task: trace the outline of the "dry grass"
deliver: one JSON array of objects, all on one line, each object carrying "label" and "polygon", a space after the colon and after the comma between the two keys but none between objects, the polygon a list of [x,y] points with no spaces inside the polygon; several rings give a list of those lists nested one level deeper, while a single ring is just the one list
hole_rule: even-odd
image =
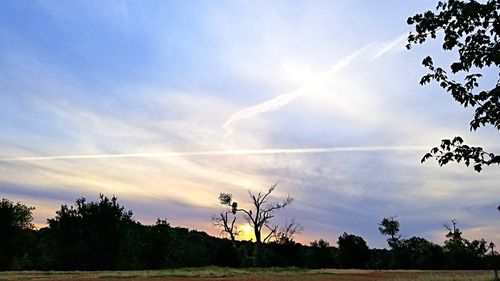
[{"label": "dry grass", "polygon": [[325,269],[319,270],[308,270],[293,268],[259,268],[237,269],[218,267],[203,267],[201,268],[189,268],[147,271],[98,271],[94,272],[72,271],[59,272],[55,271],[33,271],[11,272],[0,272],[0,280],[41,280],[52,281],[67,280],[90,281],[123,280],[181,280],[185,281],[194,280],[200,281],[211,280],[242,281],[265,280],[275,281],[286,280],[359,281],[380,281],[384,280],[393,281],[487,281],[493,281],[493,274],[489,271],[429,271],[407,270],[393,270],[389,271]]}]

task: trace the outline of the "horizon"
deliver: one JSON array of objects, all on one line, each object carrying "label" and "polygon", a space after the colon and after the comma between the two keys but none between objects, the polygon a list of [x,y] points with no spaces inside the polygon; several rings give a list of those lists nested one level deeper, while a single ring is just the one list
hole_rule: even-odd
[{"label": "horizon", "polygon": [[[419,86],[419,80],[426,72],[420,61],[429,54],[440,64],[450,63],[454,56],[442,50],[438,40],[405,50],[406,39],[411,29],[405,22],[409,16],[436,8],[434,3],[390,0],[382,3],[341,1],[206,2],[201,1],[179,2],[80,1],[67,3],[43,1],[3,3],[0,15],[0,94],[4,108],[0,113],[0,197],[35,207],[35,224],[42,227],[62,204],[72,205],[79,196],[94,201],[99,193],[109,196],[116,195],[121,205],[134,212],[134,217],[143,224],[150,224],[164,217],[171,225],[200,230],[216,236],[219,231],[211,223],[210,216],[224,209],[216,198],[220,192],[230,192],[241,205],[247,206],[248,190],[259,192],[278,182],[272,198],[278,200],[289,194],[295,201],[278,213],[275,222],[279,224],[294,218],[305,230],[295,239],[303,244],[322,238],[334,245],[338,237],[344,232],[362,236],[372,248],[387,248],[386,238],[376,228],[383,217],[398,216],[403,237],[421,236],[440,245],[445,239],[444,224],[456,219],[464,237],[471,240],[482,238],[500,245],[498,206],[500,174],[497,167],[487,167],[479,174],[469,167],[453,163],[442,167],[431,161],[420,164],[421,157],[443,139],[460,135],[469,143],[498,149],[498,131],[490,126],[471,133],[468,125],[473,113],[470,109],[464,109],[437,85]],[[497,76],[493,71],[485,71],[481,86],[495,83]]]}]

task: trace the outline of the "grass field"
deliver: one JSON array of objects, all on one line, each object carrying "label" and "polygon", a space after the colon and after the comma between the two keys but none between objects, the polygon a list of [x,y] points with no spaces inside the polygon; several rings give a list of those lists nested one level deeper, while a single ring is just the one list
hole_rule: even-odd
[{"label": "grass field", "polygon": [[493,281],[493,275],[492,271],[434,271],[400,270],[383,271],[367,270],[344,270],[334,269],[308,270],[293,268],[264,268],[238,269],[215,267],[203,267],[201,268],[189,268],[165,270],[143,271],[98,271],[94,272],[74,271],[69,272],[43,271],[0,272],[0,280],[44,280],[48,281],[57,280],[77,280],[81,281],[112,280],[182,280],[186,281],[193,280],[230,280],[239,281],[270,280],[274,281],[283,280],[317,280],[354,281],[359,280],[364,281],[375,280],[373,281],[385,280],[404,281],[408,280],[419,281],[460,281],[470,280]]}]

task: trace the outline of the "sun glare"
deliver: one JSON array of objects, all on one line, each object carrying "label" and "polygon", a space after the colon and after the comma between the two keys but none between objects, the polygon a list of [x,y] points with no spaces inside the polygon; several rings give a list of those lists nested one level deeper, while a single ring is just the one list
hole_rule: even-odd
[{"label": "sun glare", "polygon": [[240,240],[253,240],[254,236],[253,234],[253,230],[251,226],[247,223],[248,224],[241,225],[240,228],[241,231],[239,236]]},{"label": "sun glare", "polygon": [[306,65],[291,61],[285,61],[282,65],[283,72],[290,81],[296,83],[301,86],[310,83],[317,75],[311,68]]}]

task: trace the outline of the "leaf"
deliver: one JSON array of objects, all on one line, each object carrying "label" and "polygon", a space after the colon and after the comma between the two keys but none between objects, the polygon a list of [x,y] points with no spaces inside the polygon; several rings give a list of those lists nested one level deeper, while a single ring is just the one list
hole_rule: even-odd
[{"label": "leaf", "polygon": [[477,164],[475,165],[474,166],[474,170],[478,172],[478,173],[481,172],[482,168],[482,165],[481,164]]},{"label": "leaf", "polygon": [[461,70],[463,70],[463,64],[460,62],[456,62],[454,63],[449,67],[451,68],[453,73],[456,73],[460,71]]},{"label": "leaf", "polygon": [[421,163],[423,163],[428,159],[432,157],[432,154],[430,153],[426,153],[428,154],[425,154],[421,160]]},{"label": "leaf", "polygon": [[463,143],[463,139],[459,136],[457,136],[453,139],[453,143],[454,145],[458,144],[462,144]]},{"label": "leaf", "polygon": [[433,64],[432,58],[429,56],[427,56],[427,57],[423,59],[422,64],[427,67],[432,66]]}]

